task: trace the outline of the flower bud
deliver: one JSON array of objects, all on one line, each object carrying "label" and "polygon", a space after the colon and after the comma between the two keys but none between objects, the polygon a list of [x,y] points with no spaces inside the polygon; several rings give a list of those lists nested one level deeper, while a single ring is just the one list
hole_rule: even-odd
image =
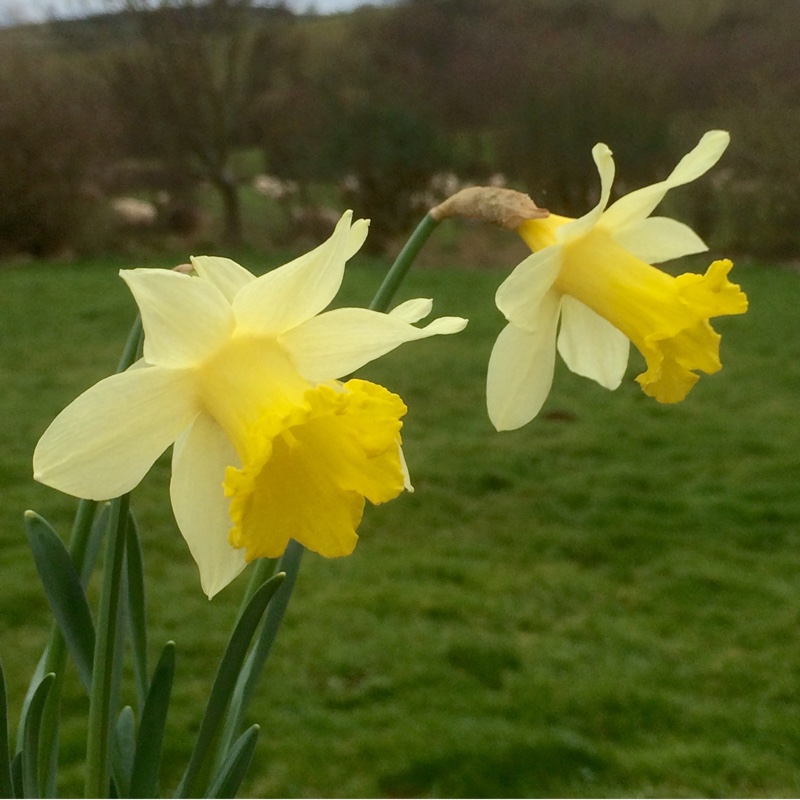
[{"label": "flower bud", "polygon": [[514,190],[488,186],[476,186],[461,190],[430,210],[430,216],[438,222],[447,217],[462,216],[491,222],[510,229],[517,229],[525,220],[546,218],[550,215],[548,210],[537,207],[528,195]]}]

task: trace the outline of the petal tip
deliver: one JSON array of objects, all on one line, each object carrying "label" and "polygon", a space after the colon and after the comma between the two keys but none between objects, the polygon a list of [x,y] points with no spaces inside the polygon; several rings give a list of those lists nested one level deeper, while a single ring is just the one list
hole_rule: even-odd
[{"label": "petal tip", "polygon": [[449,327],[449,332],[456,333],[464,330],[470,322],[467,318],[455,317],[443,317],[442,320],[446,320]]},{"label": "petal tip", "polygon": [[595,158],[605,158],[609,157],[613,155],[612,151],[608,145],[602,142],[598,142],[592,149],[592,153]]},{"label": "petal tip", "polygon": [[730,142],[730,134],[727,130],[715,129],[705,133],[701,139],[701,143],[704,140],[709,141],[714,140],[720,144],[724,143],[725,148]]}]

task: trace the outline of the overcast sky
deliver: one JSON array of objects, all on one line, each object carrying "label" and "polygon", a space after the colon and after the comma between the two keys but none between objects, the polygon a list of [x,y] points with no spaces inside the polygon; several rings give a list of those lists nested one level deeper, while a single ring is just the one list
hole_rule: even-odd
[{"label": "overcast sky", "polygon": [[[80,16],[102,9],[104,3],[100,0],[0,0],[0,25],[6,25],[18,22],[38,21],[54,15],[59,16]],[[304,12],[312,9],[324,13],[348,10],[363,4],[367,0],[286,0],[288,6],[296,11]]]}]

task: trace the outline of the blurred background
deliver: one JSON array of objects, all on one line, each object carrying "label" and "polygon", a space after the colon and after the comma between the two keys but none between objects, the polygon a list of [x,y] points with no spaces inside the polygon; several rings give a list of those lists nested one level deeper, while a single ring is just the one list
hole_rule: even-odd
[{"label": "blurred background", "polygon": [[245,0],[69,0],[34,5],[7,0],[1,9],[0,45],[0,257],[34,257],[205,245],[283,245],[318,239],[343,206],[373,218],[371,248],[390,251],[427,207],[466,183],[499,183],[528,191],[538,204],[563,214],[580,215],[597,196],[597,177],[589,155],[593,143],[604,140],[618,156],[618,193],[657,179],[712,126],[731,130],[734,142],[713,177],[681,193],[679,215],[726,252],[786,259],[796,254],[800,229],[800,70],[796,38],[800,25],[800,4],[792,0],[411,0],[359,6],[355,0],[280,3]]},{"label": "blurred background", "polygon": [[[366,512],[355,554],[339,561],[308,556],[249,719],[264,726],[244,795],[308,797],[796,796],[800,795],[800,330],[797,325],[800,228],[800,1],[788,0],[414,0],[365,5],[347,0],[270,3],[230,0],[0,2],[0,643],[14,719],[52,621],[23,532],[22,511],[33,507],[67,539],[76,502],[31,480],[31,452],[50,420],[78,394],[114,370],[136,309],[117,269],[176,265],[193,253],[226,254],[259,274],[326,239],[344,208],[373,219],[366,249],[351,260],[337,304],[366,306],[403,241],[427,208],[467,183],[487,183],[520,189],[557,213],[580,216],[596,202],[599,186],[590,148],[604,140],[616,154],[615,196],[664,177],[708,128],[730,129],[733,141],[718,165],[699,181],[671,192],[659,211],[694,226],[712,250],[666,269],[703,272],[712,258],[734,257],[733,277],[751,299],[747,315],[712,321],[722,336],[722,371],[702,378],[683,403],[665,407],[644,396],[633,379],[645,366],[636,352],[620,389],[611,393],[557,365],[554,387],[539,417],[519,431],[497,435],[484,412],[486,363],[503,321],[492,300],[498,285],[527,251],[516,235],[460,221],[440,225],[396,299],[434,297],[436,314],[469,317],[464,333],[408,345],[359,372],[399,393],[409,406],[402,439],[416,492]],[[208,603],[168,503],[169,454],[163,455],[133,495],[145,547],[152,665],[166,640],[177,641],[178,663],[162,775],[165,796],[179,780],[248,573]],[[61,795],[82,792],[86,700],[71,666],[63,706]]]}]

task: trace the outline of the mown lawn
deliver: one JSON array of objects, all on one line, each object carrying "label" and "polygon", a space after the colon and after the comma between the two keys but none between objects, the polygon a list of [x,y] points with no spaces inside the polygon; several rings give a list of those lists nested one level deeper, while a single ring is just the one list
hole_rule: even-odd
[{"label": "mown lawn", "polygon": [[[438,313],[470,316],[467,332],[402,348],[361,373],[398,391],[410,406],[403,437],[416,492],[368,512],[354,556],[337,562],[306,555],[292,603],[251,716],[263,729],[246,794],[254,796],[796,796],[800,791],[800,335],[800,275],[777,268],[738,265],[734,273],[752,301],[746,317],[719,320],[724,370],[700,381],[684,404],[662,407],[644,396],[632,379],[642,367],[637,353],[623,386],[613,394],[558,367],[554,389],[540,417],[520,431],[496,434],[486,418],[483,397],[486,359],[502,321],[491,300],[503,271],[427,270],[412,273],[400,297],[434,296]],[[0,497],[2,654],[15,716],[48,629],[48,614],[22,532],[21,512],[34,507],[67,535],[74,502],[31,481],[29,454],[48,421],[75,395],[114,368],[135,308],[112,264],[36,264],[0,271]],[[168,638],[177,641],[179,679],[169,724],[164,791],[171,794],[187,750],[245,582],[245,576],[209,603],[201,593],[193,563],[172,521],[167,494],[168,462],[163,457],[133,497],[145,540],[153,659]],[[65,703],[63,794],[80,793],[85,704],[76,688]],[[380,279],[380,264],[355,261],[342,300],[365,305]]]}]

